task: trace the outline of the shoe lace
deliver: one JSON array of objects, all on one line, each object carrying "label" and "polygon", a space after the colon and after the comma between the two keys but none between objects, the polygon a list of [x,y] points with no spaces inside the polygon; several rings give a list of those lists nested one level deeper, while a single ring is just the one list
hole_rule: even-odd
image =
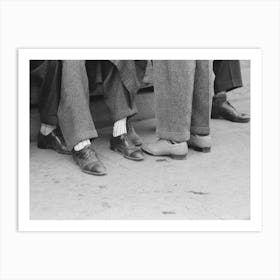
[{"label": "shoe lace", "polygon": [[83,149],[85,150],[83,151],[85,159],[87,160],[90,159],[96,159],[96,154],[94,150],[92,150],[92,149],[89,145],[88,147]]},{"label": "shoe lace", "polygon": [[226,101],[226,104],[231,107],[231,108],[235,110],[235,108],[230,102]]},{"label": "shoe lace", "polygon": [[141,150],[132,143],[130,141],[127,134],[124,134],[123,137],[123,139],[127,148],[128,148],[129,152],[131,153]]}]

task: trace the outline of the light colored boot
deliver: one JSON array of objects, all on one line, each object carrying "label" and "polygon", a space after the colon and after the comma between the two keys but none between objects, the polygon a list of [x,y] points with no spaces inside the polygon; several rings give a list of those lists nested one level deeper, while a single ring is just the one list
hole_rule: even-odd
[{"label": "light colored boot", "polygon": [[206,153],[211,151],[211,136],[209,135],[203,136],[191,134],[190,138],[188,142],[189,147],[197,151]]},{"label": "light colored boot", "polygon": [[180,160],[186,158],[188,151],[188,146],[186,142],[175,143],[171,143],[170,141],[163,139],[159,139],[159,140],[153,143],[147,144],[143,144],[142,149],[142,150],[148,154],[155,156],[167,156],[171,158]]}]

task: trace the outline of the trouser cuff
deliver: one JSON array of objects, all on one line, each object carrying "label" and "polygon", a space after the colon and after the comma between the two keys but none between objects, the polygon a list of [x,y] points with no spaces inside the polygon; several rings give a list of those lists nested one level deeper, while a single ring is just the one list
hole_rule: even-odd
[{"label": "trouser cuff", "polygon": [[214,95],[213,98],[213,102],[225,102],[227,100],[227,96],[226,93],[220,93],[222,94]]},{"label": "trouser cuff", "polygon": [[136,107],[134,107],[134,108],[121,111],[112,115],[113,122],[115,122],[122,119],[127,118],[128,118],[132,117],[138,113],[138,111]]},{"label": "trouser cuff", "polygon": [[42,124],[43,123],[50,125],[57,126],[58,122],[58,120],[57,116],[40,116],[40,120]]},{"label": "trouser cuff", "polygon": [[238,80],[227,80],[229,81],[217,82],[214,85],[214,90],[215,94],[216,94],[223,91],[227,92],[243,86],[242,81]]},{"label": "trouser cuff", "polygon": [[179,142],[185,142],[189,140],[190,136],[190,132],[188,131],[187,131],[183,133],[173,132],[161,130],[157,129],[156,133],[158,138],[168,140]]},{"label": "trouser cuff", "polygon": [[197,127],[193,126],[195,127],[191,127],[191,134],[203,136],[206,136],[210,134],[210,128],[208,127]]},{"label": "trouser cuff", "polygon": [[80,133],[76,135],[71,139],[67,141],[67,139],[65,139],[67,147],[69,151],[72,151],[75,145],[76,145],[80,142],[88,139],[97,138],[98,136],[98,135],[97,131],[86,131],[82,133]]}]

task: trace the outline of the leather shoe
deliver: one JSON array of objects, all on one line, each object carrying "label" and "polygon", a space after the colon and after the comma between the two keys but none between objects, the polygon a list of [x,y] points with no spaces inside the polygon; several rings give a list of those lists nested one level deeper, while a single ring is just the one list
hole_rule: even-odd
[{"label": "leather shoe", "polygon": [[67,148],[63,137],[60,131],[56,128],[56,129],[46,136],[39,132],[37,139],[37,147],[41,149],[51,149],[61,154],[66,154],[70,155],[71,153]]},{"label": "leather shoe", "polygon": [[206,153],[211,151],[211,137],[210,135],[206,135],[204,136],[191,134],[189,141],[187,142],[189,147],[196,151],[202,152]]},{"label": "leather shoe", "polygon": [[110,141],[110,148],[111,150],[116,151],[123,155],[125,158],[136,161],[142,161],[144,158],[143,151],[142,153],[141,149],[129,143],[128,139],[127,134],[123,134],[123,135],[116,137],[112,137]]},{"label": "leather shoe", "polygon": [[164,139],[160,139],[154,143],[146,144],[142,145],[142,150],[148,154],[155,156],[167,156],[171,158],[180,160],[186,158],[188,151],[188,146],[186,142],[175,143],[171,143],[170,141]]},{"label": "leather shoe", "polygon": [[250,121],[250,116],[247,114],[238,112],[228,101],[221,101],[217,99],[218,100],[213,100],[212,107],[211,118],[214,119],[225,119],[234,122],[242,123],[246,123]]},{"label": "leather shoe", "polygon": [[127,135],[129,139],[132,143],[133,144],[136,146],[141,146],[143,143],[142,139],[140,137],[136,132],[133,126],[131,121],[129,120],[127,120]]},{"label": "leather shoe", "polygon": [[73,148],[72,155],[74,160],[80,167],[83,172],[88,174],[101,176],[106,174],[106,168],[98,158],[95,151],[92,146],[93,145],[89,145],[79,151],[75,151]]}]

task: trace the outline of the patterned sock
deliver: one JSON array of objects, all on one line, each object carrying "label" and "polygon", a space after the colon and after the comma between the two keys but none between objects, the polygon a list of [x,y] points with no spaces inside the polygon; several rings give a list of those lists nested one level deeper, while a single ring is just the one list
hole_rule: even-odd
[{"label": "patterned sock", "polygon": [[52,131],[56,129],[56,126],[42,123],[40,129],[41,134],[43,134],[45,136],[49,135]]},{"label": "patterned sock", "polygon": [[126,118],[119,120],[114,123],[113,130],[113,137],[117,137],[119,136],[127,133],[126,120]]},{"label": "patterned sock", "polygon": [[80,142],[76,145],[75,144],[74,149],[75,151],[79,151],[81,150],[92,143],[89,141],[91,140],[87,139],[85,140],[84,140]]}]

